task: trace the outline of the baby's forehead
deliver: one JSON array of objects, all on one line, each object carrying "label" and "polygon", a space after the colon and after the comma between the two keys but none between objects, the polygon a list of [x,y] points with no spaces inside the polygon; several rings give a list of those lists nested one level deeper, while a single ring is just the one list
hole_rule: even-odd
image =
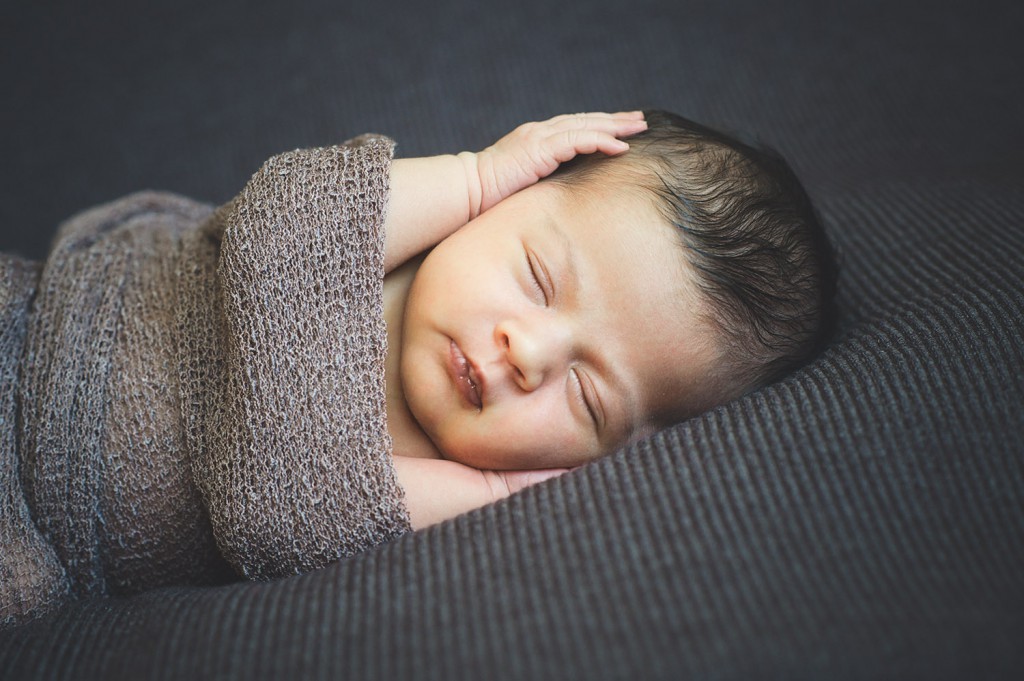
[{"label": "baby's forehead", "polygon": [[610,160],[591,171],[561,179],[555,183],[570,197],[584,198],[589,201],[597,203],[622,201],[625,196],[652,198],[652,192],[663,184],[650,170],[637,164],[614,163]]},{"label": "baby's forehead", "polygon": [[[657,234],[663,239],[664,244],[681,245],[679,229],[666,215],[658,196],[649,185],[633,175],[624,180],[616,180],[609,176],[603,176],[593,181],[557,184],[565,206],[562,217],[583,213],[592,216],[609,217],[614,227],[618,227],[617,236],[625,242],[635,239],[637,229],[641,228]],[[590,234],[585,230],[578,232],[571,232],[567,235],[574,241],[587,240]],[[644,219],[635,219],[638,214],[642,214]],[[626,211],[621,210],[623,206],[629,207]],[[615,216],[623,219],[615,220]]]},{"label": "baby's forehead", "polygon": [[583,296],[590,305],[603,310],[599,326],[592,327],[593,340],[615,365],[609,371],[618,374],[622,388],[630,394],[630,434],[653,432],[657,426],[681,421],[705,403],[717,349],[717,333],[707,319],[705,299],[676,227],[668,222],[645,195],[624,191],[611,191],[566,204],[566,210],[555,214],[552,224],[545,226],[578,261]]}]

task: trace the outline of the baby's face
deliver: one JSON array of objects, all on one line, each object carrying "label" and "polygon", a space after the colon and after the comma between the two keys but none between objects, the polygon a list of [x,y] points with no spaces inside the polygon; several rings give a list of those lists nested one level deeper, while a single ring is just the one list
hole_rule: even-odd
[{"label": "baby's face", "polygon": [[400,363],[405,398],[416,420],[446,458],[482,469],[522,469],[575,466],[601,456],[651,428],[652,416],[672,411],[689,391],[700,390],[713,358],[710,333],[697,314],[698,298],[675,236],[650,203],[636,192],[613,188],[593,199],[588,193],[573,197],[556,185],[541,183],[511,196],[438,245],[423,262],[414,279],[406,305]]}]

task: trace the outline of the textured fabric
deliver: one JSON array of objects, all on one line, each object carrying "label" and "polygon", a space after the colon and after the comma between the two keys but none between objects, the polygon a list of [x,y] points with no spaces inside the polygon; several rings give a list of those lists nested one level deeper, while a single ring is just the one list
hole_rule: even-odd
[{"label": "textured fabric", "polygon": [[34,525],[19,479],[19,464],[16,445],[17,387],[29,309],[39,274],[38,264],[0,254],[0,627],[41,612],[66,597],[68,589],[64,571],[52,548]]},{"label": "textured fabric", "polygon": [[[1012,187],[962,182],[940,186],[866,184],[825,196],[819,201],[830,225],[845,225],[838,239],[847,258],[841,296],[844,326],[826,355],[783,382],[654,436],[599,462],[490,506],[303,577],[271,584],[239,584],[206,591],[164,589],[127,601],[82,605],[53,621],[16,630],[0,641],[0,657],[28,677],[125,678],[380,678],[399,679],[1016,678],[1024,661],[1024,503],[1024,339],[1024,261],[1024,194]],[[870,210],[858,197],[872,195]]]},{"label": "textured fabric", "polygon": [[[342,146],[291,152],[268,160],[236,199],[216,212],[183,198],[150,191],[82,213],[65,226],[44,269],[21,351],[30,286],[14,263],[7,267],[11,332],[5,336],[5,425],[13,424],[15,393],[21,392],[19,426],[5,433],[3,545],[10,548],[13,578],[3,580],[5,623],[52,606],[66,592],[82,597],[132,593],[163,585],[223,583],[233,570],[249,578],[264,579],[311,570],[410,530],[392,465],[384,412],[383,217],[392,144],[384,138],[366,137]],[[16,380],[16,360],[23,359],[21,380]],[[25,499],[17,483],[19,458]],[[38,542],[37,527],[50,544]],[[41,566],[33,578],[27,565]]]},{"label": "textured fabric", "polygon": [[22,483],[34,523],[51,544],[65,572],[71,596],[80,597],[129,592],[191,578],[201,583],[216,581],[222,569],[199,497],[188,473],[177,394],[174,319],[178,238],[182,232],[196,228],[209,214],[209,208],[175,197],[147,192],[86,211],[66,222],[45,264],[30,317],[19,383],[20,409],[17,431]]},{"label": "textured fabric", "polygon": [[229,200],[260,161],[275,152],[370,129],[391,133],[403,156],[481,148],[523,121],[573,111],[658,107],[761,137],[793,161],[842,251],[840,334],[824,358],[786,381],[504,502],[297,578],[203,589],[166,588],[125,599],[85,600],[45,620],[0,634],[0,676],[15,679],[259,678],[361,679],[1017,679],[1024,668],[1021,525],[1022,347],[1020,240],[1024,227],[1024,89],[1020,88],[1024,4],[1008,0],[985,2],[742,0],[719,3],[673,0],[484,3],[456,0],[344,4],[329,0],[294,3],[183,0],[164,9],[101,0],[64,9],[40,2],[15,6],[0,71],[11,106],[1,107],[0,222],[10,243],[46,243],[58,217],[141,186],[163,187],[218,203]]},{"label": "textured fabric", "polygon": [[[271,158],[224,213],[226,228],[217,272],[223,303],[226,345],[215,363],[224,366],[223,381],[206,373],[215,348],[193,347],[191,359],[182,358],[185,420],[189,425],[192,473],[206,500],[220,551],[242,576],[264,579],[305,572],[390,539],[411,529],[393,468],[384,401],[385,327],[383,317],[383,222],[392,145],[387,139],[367,136],[340,147],[296,151]],[[203,337],[216,337],[212,322]],[[204,291],[194,290],[196,303],[202,300]],[[181,306],[181,310],[197,310],[202,306]]]}]

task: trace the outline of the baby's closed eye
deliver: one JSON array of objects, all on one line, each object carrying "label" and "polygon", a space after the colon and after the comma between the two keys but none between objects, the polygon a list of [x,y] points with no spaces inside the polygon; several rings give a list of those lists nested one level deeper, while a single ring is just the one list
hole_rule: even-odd
[{"label": "baby's closed eye", "polygon": [[538,300],[542,300],[545,306],[549,306],[553,299],[554,294],[552,280],[543,262],[537,254],[526,246],[525,248],[526,262],[532,284],[535,292],[539,294]]}]

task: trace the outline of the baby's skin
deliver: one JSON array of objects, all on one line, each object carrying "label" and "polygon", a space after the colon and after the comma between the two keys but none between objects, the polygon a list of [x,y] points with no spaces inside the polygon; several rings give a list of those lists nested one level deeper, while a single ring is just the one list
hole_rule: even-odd
[{"label": "baby's skin", "polygon": [[670,414],[681,391],[697,390],[715,356],[699,316],[700,298],[679,254],[680,242],[648,196],[625,180],[575,192],[542,180],[575,155],[599,152],[612,157],[629,151],[625,138],[647,128],[641,112],[573,114],[521,126],[482,152],[393,161],[385,233],[385,318],[389,329],[386,369],[388,427],[394,443],[394,464],[415,530],[499,499],[592,460],[653,429]]}]

